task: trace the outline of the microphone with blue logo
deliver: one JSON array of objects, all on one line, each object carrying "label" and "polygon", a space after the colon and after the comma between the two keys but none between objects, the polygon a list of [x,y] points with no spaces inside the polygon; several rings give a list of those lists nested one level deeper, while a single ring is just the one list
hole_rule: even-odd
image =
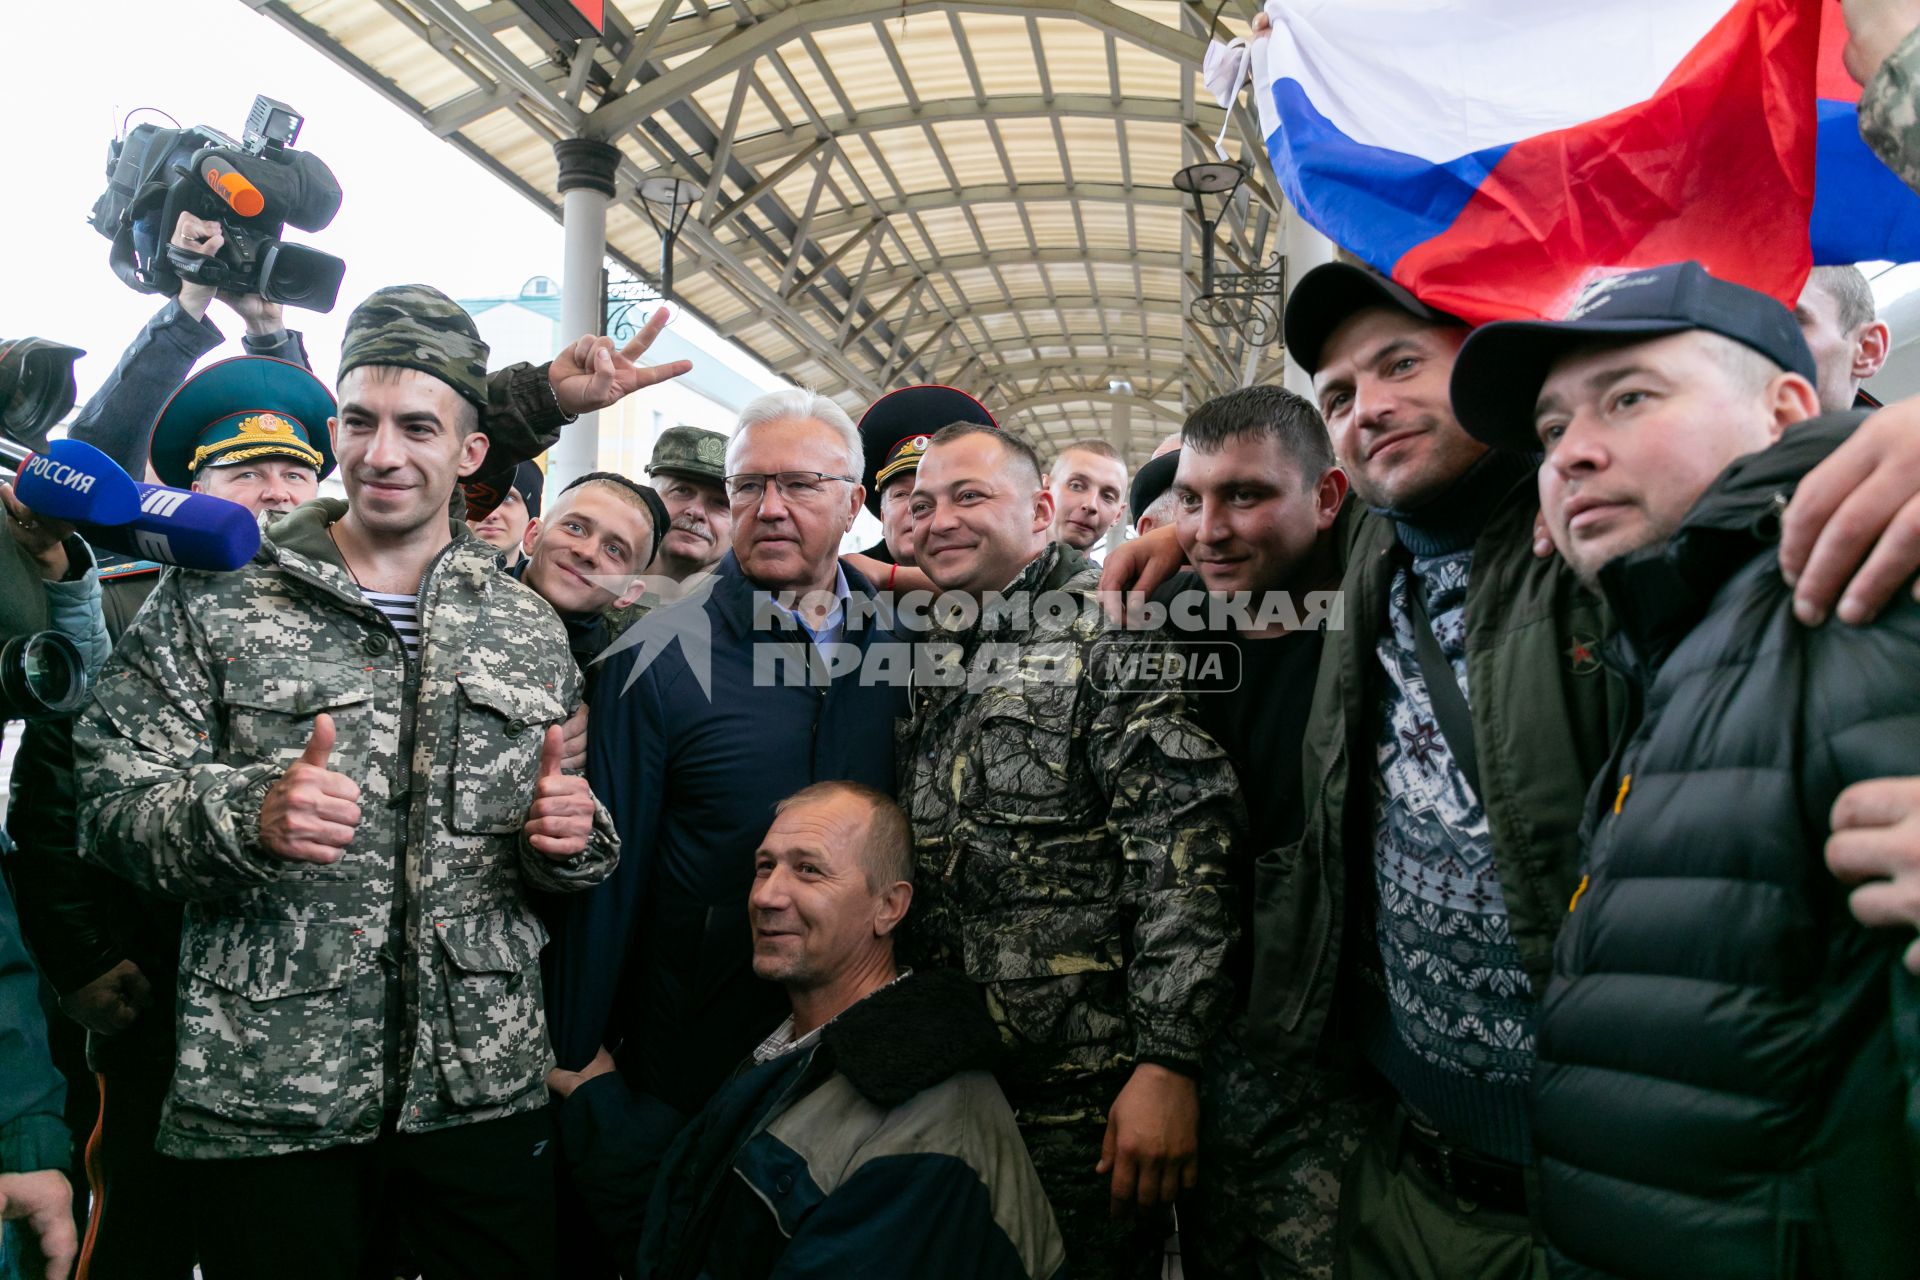
[{"label": "microphone with blue logo", "polygon": [[260,533],[256,517],[246,507],[225,499],[164,486],[136,482],[104,452],[84,442],[68,439],[50,441],[44,450],[33,451],[8,438],[0,437],[0,464],[15,471],[15,493],[23,504],[40,515],[74,524],[91,545],[138,558],[212,572],[232,571],[249,562],[258,550]]}]

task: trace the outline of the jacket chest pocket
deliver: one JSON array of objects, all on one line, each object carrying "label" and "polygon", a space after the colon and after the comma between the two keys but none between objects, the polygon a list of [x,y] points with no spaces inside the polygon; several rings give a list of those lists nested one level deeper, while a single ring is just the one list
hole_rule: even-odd
[{"label": "jacket chest pocket", "polygon": [[343,1106],[345,1072],[354,1052],[348,995],[354,960],[355,937],[349,925],[226,919],[205,927],[191,926],[184,940],[178,1021],[180,1048],[171,1091],[176,1102],[238,1123],[299,1129],[327,1128]]},{"label": "jacket chest pocket", "polygon": [[538,956],[547,939],[537,919],[502,910],[441,922],[434,927],[444,961],[442,972],[443,999],[437,1003],[435,1057],[449,1100],[461,1109],[504,1105],[541,1083],[552,1064],[539,989]]},{"label": "jacket chest pocket", "polygon": [[1085,783],[1074,778],[1073,706],[1070,698],[1031,697],[995,690],[983,694],[972,737],[968,773],[973,785],[966,807],[1022,825],[1045,826],[1064,824],[1076,818],[1077,798]]},{"label": "jacket chest pocket", "polygon": [[223,699],[226,706],[226,757],[235,763],[270,762],[285,768],[297,761],[312,736],[316,716],[325,712],[333,720],[336,737],[328,767],[363,782],[370,756],[372,736],[372,687],[367,672],[327,663],[240,660],[230,664],[224,680]]},{"label": "jacket chest pocket", "polygon": [[531,804],[546,727],[564,721],[566,713],[557,695],[541,685],[516,685],[488,672],[462,672],[457,678],[459,692],[451,801],[452,827],[466,833],[518,832]]}]

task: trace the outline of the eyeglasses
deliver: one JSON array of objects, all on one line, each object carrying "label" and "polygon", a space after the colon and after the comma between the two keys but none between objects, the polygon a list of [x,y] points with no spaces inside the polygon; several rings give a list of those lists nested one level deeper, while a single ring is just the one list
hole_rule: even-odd
[{"label": "eyeglasses", "polygon": [[856,477],[823,473],[815,471],[785,471],[778,473],[742,473],[725,477],[724,485],[730,504],[737,506],[757,505],[763,499],[769,484],[788,500],[804,503],[819,499],[825,494],[827,482],[859,483]]}]

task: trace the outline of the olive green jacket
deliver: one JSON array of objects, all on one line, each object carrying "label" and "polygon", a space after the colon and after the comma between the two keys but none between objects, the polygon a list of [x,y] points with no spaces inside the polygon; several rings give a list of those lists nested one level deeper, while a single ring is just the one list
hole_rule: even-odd
[{"label": "olive green jacket", "polygon": [[[1602,603],[1559,558],[1536,559],[1531,548],[1537,502],[1536,480],[1531,472],[1506,491],[1475,543],[1466,601],[1468,686],[1481,777],[1480,787],[1513,936],[1536,996],[1547,990],[1552,948],[1580,875],[1578,830],[1588,792],[1627,710],[1625,683],[1601,665],[1600,646],[1611,627]],[[1372,944],[1354,925],[1356,904],[1370,899],[1374,843],[1376,747],[1384,674],[1377,652],[1398,560],[1393,524],[1352,504],[1341,517],[1350,550],[1343,585],[1343,625],[1326,636],[1303,755],[1307,827],[1292,846],[1259,852],[1256,860],[1252,981],[1247,1031],[1250,1045],[1280,1065],[1303,1070],[1316,1063],[1341,995],[1343,947]]]}]

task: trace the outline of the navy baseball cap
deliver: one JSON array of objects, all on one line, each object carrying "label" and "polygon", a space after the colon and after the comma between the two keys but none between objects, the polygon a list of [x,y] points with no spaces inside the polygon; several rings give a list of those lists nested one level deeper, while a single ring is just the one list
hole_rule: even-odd
[{"label": "navy baseball cap", "polygon": [[1318,266],[1304,274],[1288,293],[1283,320],[1283,338],[1288,353],[1311,377],[1320,370],[1325,343],[1342,324],[1363,310],[1383,306],[1435,324],[1465,327],[1465,322],[1450,314],[1428,306],[1402,286],[1367,268],[1337,261]]},{"label": "navy baseball cap", "polygon": [[1699,329],[1715,333],[1753,349],[1786,371],[1817,381],[1814,360],[1791,310],[1776,300],[1751,288],[1714,278],[1698,262],[1688,261],[1606,277],[1587,288],[1562,321],[1502,321],[1481,326],[1468,337],[1457,357],[1449,388],[1456,417],[1467,432],[1492,446],[1538,453],[1535,408],[1551,366],[1568,352],[1606,338],[1656,338]]}]

